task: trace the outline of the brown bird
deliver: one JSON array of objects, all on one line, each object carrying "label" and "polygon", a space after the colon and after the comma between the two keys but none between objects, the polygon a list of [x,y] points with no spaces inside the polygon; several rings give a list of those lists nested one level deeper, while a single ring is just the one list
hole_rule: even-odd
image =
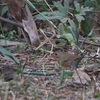
[{"label": "brown bird", "polygon": [[73,54],[66,52],[57,51],[53,53],[52,56],[55,61],[59,61],[57,62],[63,67],[68,69],[69,68],[75,69],[76,68],[78,64],[81,60],[83,57],[75,54]]},{"label": "brown bird", "polygon": [[74,54],[73,54],[66,52],[57,51],[52,55],[54,59],[54,60],[58,61],[58,63],[64,68],[68,68],[66,69],[70,68],[71,70],[75,70],[75,71],[77,74],[80,80],[80,81],[82,85],[82,81],[78,72],[77,69],[79,63],[82,59],[84,56],[85,55],[81,56],[78,55]]}]

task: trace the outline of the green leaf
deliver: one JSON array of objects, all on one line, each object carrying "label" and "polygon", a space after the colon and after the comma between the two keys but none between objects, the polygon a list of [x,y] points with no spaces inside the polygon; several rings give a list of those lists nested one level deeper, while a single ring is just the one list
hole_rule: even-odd
[{"label": "green leaf", "polygon": [[[63,18],[64,14],[58,11],[55,11],[51,12],[42,12],[41,14],[47,18],[47,19],[51,20],[52,19],[56,19],[61,20]],[[36,18],[42,20],[47,20],[39,14],[35,16]]]},{"label": "green leaf", "polygon": [[100,91],[96,96],[96,97],[100,98]]},{"label": "green leaf", "polygon": [[62,68],[60,76],[60,80],[59,85],[61,85],[63,83],[65,74],[64,68],[63,70]]},{"label": "green leaf", "polygon": [[[68,14],[68,10],[69,6],[67,1],[65,0],[64,1],[64,6],[62,5],[60,1],[56,2],[53,2],[54,6],[61,12],[66,16]],[[66,4],[65,5],[65,3],[66,3]]]},{"label": "green leaf", "polygon": [[34,9],[43,17],[55,28],[57,29],[57,27],[49,20],[39,11],[38,11],[34,5],[28,0],[23,0]]},{"label": "green leaf", "polygon": [[66,33],[68,34],[63,34],[62,37],[66,38],[71,45],[75,44],[73,43],[75,42],[73,37],[71,33]]},{"label": "green leaf", "polygon": [[69,71],[68,73],[68,71],[64,73],[68,76],[71,76],[75,73],[73,71]]},{"label": "green leaf", "polygon": [[76,9],[77,12],[81,11],[80,10],[80,4],[78,2],[74,1],[74,5]]},{"label": "green leaf", "polygon": [[91,7],[92,8],[86,7],[82,8],[81,7],[80,14],[82,15],[86,15],[86,12],[91,11],[94,9]]},{"label": "green leaf", "polygon": [[[66,17],[69,11],[68,12],[69,6],[69,5],[67,1],[65,0],[64,2],[64,6],[62,6],[61,2],[57,1],[59,2],[53,2],[55,7],[57,7],[58,11],[48,12],[41,12],[43,13],[36,15],[35,17],[38,19],[43,20],[50,19],[48,20],[56,19],[61,20]],[[42,14],[43,16],[40,15]],[[43,17],[44,16],[46,17]]]},{"label": "green leaf", "polygon": [[8,6],[4,6],[1,12],[1,16],[3,16],[8,10]]},{"label": "green leaf", "polygon": [[66,12],[64,13],[67,14],[69,13],[69,4],[67,0],[64,0],[64,8]]},{"label": "green leaf", "polygon": [[66,15],[68,12],[67,13],[68,9],[64,8],[64,7],[59,0],[58,2],[57,2],[53,2],[54,6],[61,12]]},{"label": "green leaf", "polygon": [[82,16],[83,15],[77,14],[75,16],[79,23],[80,22],[83,20],[84,20],[86,19]]},{"label": "green leaf", "polygon": [[58,27],[58,34],[63,35],[61,34],[66,34],[66,32],[64,30],[64,26],[61,22]]},{"label": "green leaf", "polygon": [[18,60],[15,56],[13,56],[11,52],[4,48],[0,46],[0,51],[3,55],[8,57],[12,60],[18,64],[20,64],[19,58]]},{"label": "green leaf", "polygon": [[64,18],[60,19],[62,23],[67,23],[65,22],[69,19],[66,17],[62,17]]},{"label": "green leaf", "polygon": [[72,21],[69,17],[68,19],[68,23],[69,21],[70,25],[75,32],[76,30],[76,25],[73,20]]},{"label": "green leaf", "polygon": [[87,35],[90,31],[90,30],[92,23],[91,19],[87,18],[85,20],[81,22],[81,27],[83,32]]},{"label": "green leaf", "polygon": [[69,33],[65,32],[64,27],[65,26],[61,23],[59,25],[58,32],[59,34],[57,36],[58,38],[62,38],[60,37],[67,39],[70,44],[73,45],[74,43],[74,39],[71,33]]},{"label": "green leaf", "polygon": [[73,37],[75,43],[77,46],[78,38],[74,32],[73,33],[72,27],[69,26],[69,29]]},{"label": "green leaf", "polygon": [[53,3],[56,8],[61,12],[65,9],[64,8],[61,3],[60,1],[56,2],[54,1]]},{"label": "green leaf", "polygon": [[94,26],[88,35],[89,36],[87,37],[92,36],[94,30]]},{"label": "green leaf", "polygon": [[68,21],[71,27],[72,27],[75,32],[76,30],[76,25],[73,20],[72,20],[69,18],[65,17],[64,19],[64,16],[61,20],[62,23],[66,23],[66,21]]}]

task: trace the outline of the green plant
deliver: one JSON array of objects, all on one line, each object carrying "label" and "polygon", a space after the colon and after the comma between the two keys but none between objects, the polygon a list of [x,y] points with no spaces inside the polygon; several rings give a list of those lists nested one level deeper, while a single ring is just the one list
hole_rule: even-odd
[{"label": "green plant", "polygon": [[7,59],[15,62],[19,65],[20,65],[20,63],[19,59],[18,59],[14,56],[13,55],[11,52],[4,48],[0,46],[0,51],[3,56],[7,57]]},{"label": "green plant", "polygon": [[[58,28],[59,32],[58,30],[59,36],[58,34],[59,39],[61,37],[68,39],[68,41],[72,44],[76,44],[76,45],[78,44],[79,30],[79,25],[84,19],[85,21],[85,17],[84,17],[86,14],[86,12],[91,11],[93,10],[92,6],[91,8],[87,7],[81,7],[81,6],[78,2],[74,1],[74,7],[72,8],[70,8],[68,2],[65,0],[64,1],[64,5],[60,4],[62,3],[58,1],[59,2],[53,2],[54,6],[58,9],[56,11],[50,12],[43,12],[40,14],[36,15],[36,18],[41,20],[45,20],[47,19],[51,20],[55,20],[55,19],[60,21],[62,23],[60,23]],[[41,14],[44,16],[46,17],[42,17]]]},{"label": "green plant", "polygon": [[3,16],[8,10],[8,6],[4,6],[1,11],[1,16]]},{"label": "green plant", "polygon": [[53,27],[57,29],[57,27],[47,18],[38,10],[36,8],[29,0],[25,0],[26,3],[36,11],[44,18],[46,19],[44,20],[47,20]]},{"label": "green plant", "polygon": [[12,30],[7,33],[8,35],[8,39],[10,40],[14,39],[16,32],[15,30]]}]

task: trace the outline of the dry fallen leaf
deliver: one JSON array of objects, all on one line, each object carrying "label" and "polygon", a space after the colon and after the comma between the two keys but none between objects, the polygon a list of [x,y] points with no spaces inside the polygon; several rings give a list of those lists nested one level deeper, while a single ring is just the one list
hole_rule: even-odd
[{"label": "dry fallen leaf", "polygon": [[25,9],[27,14],[26,19],[28,20],[24,20],[23,18],[22,22],[24,29],[27,33],[29,37],[30,41],[31,44],[37,46],[38,46],[40,41],[39,38],[38,33],[35,22],[34,23],[33,18],[30,11],[29,10],[28,6],[26,5],[25,4]]},{"label": "dry fallen leaf", "polygon": [[27,5],[28,4],[25,4],[24,0],[8,0],[8,6],[10,15],[14,17],[17,21],[22,23],[23,25],[24,30],[27,32],[27,36],[25,32],[23,33],[22,31],[22,34],[24,37],[26,41],[26,42],[30,42],[30,44],[34,46],[38,46],[40,42],[37,29],[36,25],[34,21],[31,13]]},{"label": "dry fallen leaf", "polygon": [[[86,84],[88,82],[86,81],[91,81],[90,77],[89,76],[86,72],[83,72],[85,71],[81,69],[77,69],[77,70],[78,74],[77,75],[76,71],[74,69],[74,73],[72,77],[74,78],[74,81],[72,82],[79,84],[81,84],[79,77],[81,78],[82,84]],[[78,77],[78,75],[79,74],[79,75]]]}]

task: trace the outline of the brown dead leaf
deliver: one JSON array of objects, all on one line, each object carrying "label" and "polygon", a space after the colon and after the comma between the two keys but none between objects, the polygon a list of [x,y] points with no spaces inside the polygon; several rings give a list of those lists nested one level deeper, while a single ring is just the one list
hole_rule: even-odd
[{"label": "brown dead leaf", "polygon": [[34,20],[33,22],[33,18],[29,9],[27,5],[28,4],[25,4],[24,0],[8,0],[8,4],[9,10],[10,15],[11,15],[17,20],[20,22],[22,22],[24,30],[27,32],[28,36],[27,36],[25,32],[22,34],[24,37],[26,41],[26,42],[30,42],[32,44],[30,45],[37,46],[38,46],[40,42],[37,29]]},{"label": "brown dead leaf", "polygon": [[22,76],[20,81],[20,85],[24,84],[25,80],[26,80],[26,76]]},{"label": "brown dead leaf", "polygon": [[15,93],[14,95],[13,91],[9,91],[9,93],[7,99],[8,100],[15,100]]},{"label": "brown dead leaf", "polygon": [[38,32],[34,21],[33,20],[31,13],[29,10],[28,6],[26,5],[25,4],[25,9],[27,14],[26,18],[27,17],[26,19],[28,20],[24,20],[23,18],[22,22],[24,29],[27,33],[29,37],[31,44],[36,46],[39,45],[40,40],[39,39]]},{"label": "brown dead leaf", "polygon": [[74,78],[74,81],[72,82],[79,84],[81,84],[79,77],[81,78],[82,84],[86,84],[88,82],[86,81],[91,81],[90,77],[89,76],[86,72],[83,72],[85,71],[81,69],[77,69],[78,74],[80,75],[78,76],[75,70],[74,73],[72,77]]}]

